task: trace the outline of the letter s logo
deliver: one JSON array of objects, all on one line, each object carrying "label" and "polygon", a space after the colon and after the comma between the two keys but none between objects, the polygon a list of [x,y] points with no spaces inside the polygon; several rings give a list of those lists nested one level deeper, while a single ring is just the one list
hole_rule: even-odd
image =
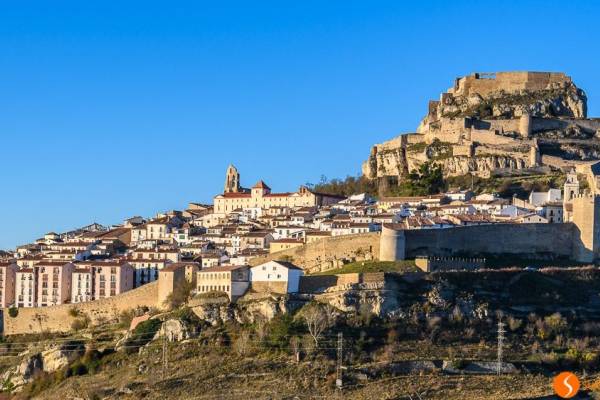
[{"label": "letter s logo", "polygon": [[573,373],[569,372],[562,372],[554,378],[553,383],[553,387],[556,394],[560,397],[565,399],[569,399],[574,397],[578,392],[580,388],[580,383],[578,378]]}]

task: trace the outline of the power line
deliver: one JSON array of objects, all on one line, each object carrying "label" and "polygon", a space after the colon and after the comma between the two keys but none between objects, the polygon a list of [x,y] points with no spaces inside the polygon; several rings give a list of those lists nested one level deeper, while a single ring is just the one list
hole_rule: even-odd
[{"label": "power line", "polygon": [[498,330],[497,335],[498,333],[497,342],[498,340],[497,349],[497,375],[500,375],[502,370],[503,354],[503,345],[505,337],[506,332],[504,328],[505,324],[502,322],[501,317],[499,317],[498,324]]},{"label": "power line", "polygon": [[343,365],[343,332],[338,332],[337,355],[336,378],[336,387],[341,391],[343,387],[343,375],[342,371]]}]

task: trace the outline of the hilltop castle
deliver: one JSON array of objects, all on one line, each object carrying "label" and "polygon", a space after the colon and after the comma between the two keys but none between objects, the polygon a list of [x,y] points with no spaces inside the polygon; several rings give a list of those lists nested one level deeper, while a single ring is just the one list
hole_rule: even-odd
[{"label": "hilltop castle", "polygon": [[430,161],[441,165],[446,176],[472,174],[487,177],[497,174],[510,175],[535,172],[544,173],[557,168],[572,167],[582,163],[600,159],[600,119],[587,119],[587,97],[583,91],[575,86],[570,77],[562,73],[536,72],[500,72],[491,74],[477,73],[456,79],[453,87],[441,94],[439,100],[430,100],[427,114],[421,122],[415,133],[404,134],[384,143],[373,146],[369,158],[363,165],[363,174],[370,179],[393,182],[425,162]]}]

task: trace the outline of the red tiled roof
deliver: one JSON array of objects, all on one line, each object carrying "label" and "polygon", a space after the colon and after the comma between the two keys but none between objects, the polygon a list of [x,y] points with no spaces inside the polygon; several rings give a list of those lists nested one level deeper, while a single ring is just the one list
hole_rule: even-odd
[{"label": "red tiled roof", "polygon": [[265,189],[270,190],[270,188],[264,181],[260,180],[253,186],[253,190],[254,188]]}]

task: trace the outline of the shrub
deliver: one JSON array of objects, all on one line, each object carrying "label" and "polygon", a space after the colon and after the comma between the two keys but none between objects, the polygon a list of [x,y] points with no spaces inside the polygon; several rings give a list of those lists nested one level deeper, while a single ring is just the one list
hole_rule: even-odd
[{"label": "shrub", "polygon": [[507,320],[509,329],[513,332],[517,331],[522,325],[523,320],[515,318],[511,316],[509,316]]},{"label": "shrub", "polygon": [[70,376],[77,376],[84,375],[88,373],[88,369],[87,368],[81,361],[82,360],[76,360],[70,367]]},{"label": "shrub", "polygon": [[131,353],[150,342],[161,327],[162,323],[159,319],[149,319],[138,324],[132,333],[131,337],[126,340],[125,345],[125,350],[127,353]]},{"label": "shrub", "polygon": [[[71,325],[71,329],[75,331],[80,331],[78,330],[86,329],[90,324],[90,318],[86,315],[84,315],[75,319],[74,319]],[[81,313],[77,313],[77,315],[81,315]]]},{"label": "shrub", "polygon": [[75,318],[79,317],[81,313],[77,308],[73,307],[69,309],[68,313],[71,317]]},{"label": "shrub", "polygon": [[12,318],[16,318],[18,315],[19,311],[17,307],[13,306],[11,306],[8,311],[9,316]]},{"label": "shrub", "polygon": [[544,322],[550,332],[551,333],[557,335],[566,332],[568,325],[567,320],[558,312],[544,318]]},{"label": "shrub", "polygon": [[92,374],[96,373],[100,366],[101,362],[101,356],[102,356],[100,352],[96,350],[88,350],[80,360],[81,364],[86,368],[87,373]]},{"label": "shrub", "polygon": [[456,369],[461,370],[465,368],[467,363],[464,359],[458,358],[454,358],[456,359],[452,359],[450,363],[451,363],[452,368]]},{"label": "shrub", "polygon": [[129,328],[132,320],[135,316],[136,315],[135,310],[131,309],[127,309],[129,310],[125,310],[120,313],[118,318],[119,320],[119,324],[124,328]]},{"label": "shrub", "polygon": [[303,327],[300,321],[296,320],[289,314],[284,314],[275,317],[269,322],[268,337],[268,343],[270,346],[282,348],[287,347],[289,343],[289,338],[293,335],[303,331]]}]

